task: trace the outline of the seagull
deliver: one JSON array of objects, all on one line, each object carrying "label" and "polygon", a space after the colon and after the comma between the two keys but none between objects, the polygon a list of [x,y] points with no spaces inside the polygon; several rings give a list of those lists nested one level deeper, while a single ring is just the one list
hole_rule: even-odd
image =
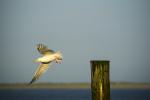
[{"label": "seagull", "polygon": [[29,84],[31,84],[40,78],[40,76],[46,72],[48,70],[49,66],[48,66],[51,62],[55,61],[55,62],[60,64],[62,60],[62,55],[60,51],[58,51],[56,52],[48,48],[43,44],[38,44],[37,47],[37,51],[38,49],[39,53],[43,55],[42,57],[36,59],[35,62],[39,62],[40,64],[40,65],[35,72],[35,73],[32,79]]}]

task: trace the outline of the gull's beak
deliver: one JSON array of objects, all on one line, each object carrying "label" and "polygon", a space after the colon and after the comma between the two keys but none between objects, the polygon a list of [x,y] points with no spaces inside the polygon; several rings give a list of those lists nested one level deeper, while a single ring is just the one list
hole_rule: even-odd
[{"label": "gull's beak", "polygon": [[35,59],[37,60],[34,60],[34,62],[39,62],[39,59]]}]

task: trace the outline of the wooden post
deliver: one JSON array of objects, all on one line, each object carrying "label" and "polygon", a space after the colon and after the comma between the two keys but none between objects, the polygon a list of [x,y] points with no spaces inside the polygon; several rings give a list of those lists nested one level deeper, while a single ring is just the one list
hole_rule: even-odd
[{"label": "wooden post", "polygon": [[102,60],[104,61],[98,60],[92,60],[91,62],[90,60],[91,66],[91,86],[92,100],[110,100],[110,87],[109,72],[109,61],[106,61]]}]

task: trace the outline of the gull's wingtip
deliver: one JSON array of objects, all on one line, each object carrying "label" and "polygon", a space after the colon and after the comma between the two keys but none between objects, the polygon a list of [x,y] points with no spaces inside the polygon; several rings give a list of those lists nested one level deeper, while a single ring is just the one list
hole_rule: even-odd
[{"label": "gull's wingtip", "polygon": [[34,82],[31,81],[27,84],[30,85]]},{"label": "gull's wingtip", "polygon": [[30,85],[37,80],[36,79],[36,78],[34,78],[27,84]]}]

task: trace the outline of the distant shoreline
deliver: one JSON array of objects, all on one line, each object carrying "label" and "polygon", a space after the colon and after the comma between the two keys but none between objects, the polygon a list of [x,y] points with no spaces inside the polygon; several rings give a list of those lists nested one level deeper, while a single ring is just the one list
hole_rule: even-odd
[{"label": "distant shoreline", "polygon": [[[29,85],[25,83],[19,83],[7,84],[9,83],[4,84],[0,83],[0,89],[90,89],[91,87],[90,83],[36,83]],[[110,85],[111,89],[150,89],[150,83],[111,83]]]},{"label": "distant shoreline", "polygon": [[0,84],[0,89],[89,89],[90,88],[90,84],[86,83],[35,83],[30,85],[25,83],[17,83],[13,84]]}]

